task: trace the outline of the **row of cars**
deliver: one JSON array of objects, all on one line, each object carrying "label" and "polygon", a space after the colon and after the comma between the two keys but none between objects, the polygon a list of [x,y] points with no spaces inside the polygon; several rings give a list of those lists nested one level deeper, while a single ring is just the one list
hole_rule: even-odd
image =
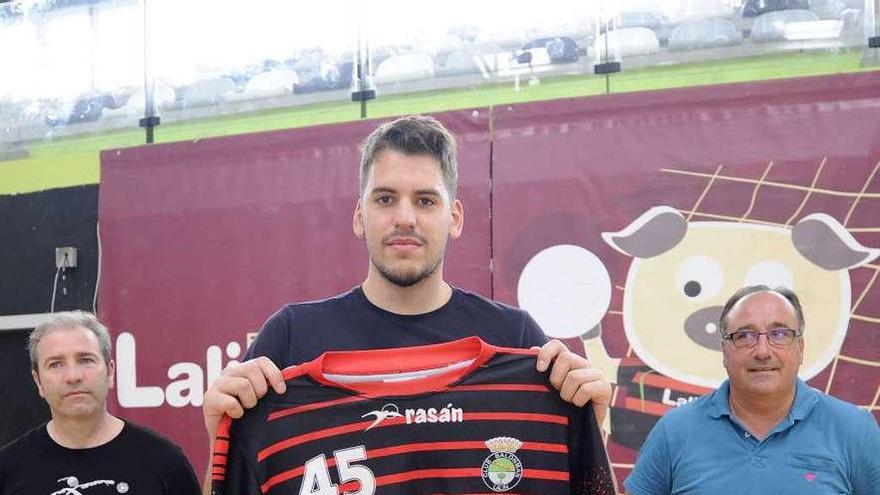
[{"label": "row of cars", "polygon": [[[351,55],[337,56],[324,54],[320,49],[309,49],[283,61],[267,60],[258,65],[208,75],[187,84],[171,85],[159,82],[152,90],[152,99],[158,112],[190,109],[215,105],[332,91],[347,91],[351,88],[355,63]],[[490,75],[506,65],[535,65],[576,61],[579,56],[577,44],[569,37],[552,37],[533,40],[517,50],[505,50],[499,46],[487,48],[481,56],[470,50],[452,50],[431,55],[417,52],[397,53],[393,50],[376,50],[372,56],[372,82],[381,88],[412,81],[460,75]],[[9,102],[0,113],[0,126],[10,127],[22,124],[41,124],[51,128],[110,119],[125,118],[129,123],[144,115],[145,95],[143,86],[133,86],[104,91],[96,91],[71,99],[46,99],[36,102]],[[522,60],[522,55],[536,53],[534,59]]]},{"label": "row of cars", "polygon": [[[615,16],[593,33],[582,36],[542,36],[517,45],[470,42],[430,53],[404,48],[384,48],[373,50],[371,60],[373,83],[381,90],[409,82],[463,76],[463,84],[474,84],[482,80],[493,81],[562,64],[575,64],[561,71],[589,73],[593,63],[602,58],[650,55],[660,52],[678,52],[751,43],[816,39],[838,39],[848,27],[858,29],[861,13],[843,0],[747,0],[736,16],[688,20],[673,23],[657,12],[624,12]],[[314,48],[302,51],[285,60],[267,60],[260,64],[235,70],[218,71],[186,84],[156,86],[153,99],[160,112],[171,109],[184,110],[221,104],[330,91],[345,93],[351,88],[355,63],[351,54],[335,55]],[[48,100],[10,106],[0,120],[15,123],[40,123],[51,127],[123,117],[129,122],[144,114],[144,88],[131,87],[105,92],[93,92],[70,101]]]},{"label": "row of cars", "polygon": [[[622,13],[615,16],[602,28],[594,43],[596,53],[607,52],[609,57],[621,57],[656,54],[664,48],[674,52],[739,45],[748,42],[758,43],[779,42],[845,41],[860,39],[862,26],[862,10],[848,5],[844,0],[747,0],[736,15],[688,20],[674,23],[658,12],[647,11]],[[827,43],[827,47],[833,47],[834,43]]]}]

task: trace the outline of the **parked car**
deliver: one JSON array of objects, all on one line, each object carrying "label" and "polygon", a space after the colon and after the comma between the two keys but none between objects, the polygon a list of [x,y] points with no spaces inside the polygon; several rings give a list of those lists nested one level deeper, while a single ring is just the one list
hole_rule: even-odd
[{"label": "parked car", "polygon": [[479,74],[482,72],[480,68],[480,54],[471,50],[461,49],[457,49],[446,53],[439,54],[434,57],[435,64],[434,71],[436,76],[441,77],[468,74]]},{"label": "parked car", "polygon": [[661,44],[666,44],[672,31],[673,26],[668,19],[661,13],[650,11],[632,11],[630,12],[623,12],[613,17],[608,24],[608,29],[603,26],[600,30],[601,33],[611,30],[619,30],[642,27],[651,30]]},{"label": "parked car", "polygon": [[817,21],[818,17],[813,11],[802,9],[792,9],[790,10],[773,11],[762,14],[755,19],[751,29],[750,38],[756,42],[765,42],[783,40],[785,39],[785,30],[786,24],[800,22]]},{"label": "parked car", "polygon": [[719,18],[713,18],[686,22],[677,25],[670,36],[669,49],[679,51],[709,48],[741,44],[743,40],[742,34],[729,19]]},{"label": "parked car", "polygon": [[810,0],[810,9],[815,12],[820,19],[841,19],[846,11],[848,10],[847,4],[842,0]]},{"label": "parked car", "polygon": [[550,63],[560,63],[575,62],[579,59],[578,47],[577,43],[570,37],[564,36],[546,37],[532,40],[524,44],[521,49],[527,51],[538,48],[545,48],[549,57]]},{"label": "parked car", "polygon": [[428,55],[424,53],[413,53],[409,54],[392,56],[379,63],[375,73],[375,82],[377,85],[398,83],[402,82],[418,80],[429,79],[434,77],[434,63],[432,58]]},{"label": "parked car", "polygon": [[608,56],[603,58],[612,59],[616,56],[623,57],[645,55],[653,54],[659,51],[660,43],[655,33],[651,30],[645,27],[634,27],[623,29],[616,29],[599,35],[596,39],[594,46],[594,54],[601,54],[605,52],[606,45],[609,53]]},{"label": "parked car", "polygon": [[810,0],[747,0],[743,5],[741,13],[742,17],[756,17],[762,14],[774,11],[793,9],[810,9]]},{"label": "parked car", "polygon": [[190,85],[181,90],[182,96],[181,104],[184,108],[188,108],[209,105],[214,105],[226,100],[229,95],[233,94],[236,90],[236,84],[232,79],[225,77],[213,77],[195,81]]},{"label": "parked car", "polygon": [[243,93],[246,98],[261,98],[282,96],[293,92],[294,85],[298,83],[298,78],[295,71],[287,69],[273,69],[256,75],[247,82]]}]

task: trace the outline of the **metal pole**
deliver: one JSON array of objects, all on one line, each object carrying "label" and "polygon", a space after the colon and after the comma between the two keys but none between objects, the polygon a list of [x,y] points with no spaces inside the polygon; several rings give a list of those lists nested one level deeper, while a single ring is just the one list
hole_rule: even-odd
[{"label": "metal pole", "polygon": [[154,95],[155,87],[155,80],[152,76],[150,41],[150,17],[148,4],[149,0],[143,0],[144,30],[143,38],[144,42],[144,85],[145,109],[144,118],[140,119],[139,126],[145,128],[146,132],[146,143],[150,144],[154,142],[154,128],[160,124],[160,119],[156,112]]}]

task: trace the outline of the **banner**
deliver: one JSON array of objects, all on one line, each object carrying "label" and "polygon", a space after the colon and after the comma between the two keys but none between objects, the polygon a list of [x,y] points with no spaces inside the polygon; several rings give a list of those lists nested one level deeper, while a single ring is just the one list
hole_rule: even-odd
[{"label": "banner", "polygon": [[[880,290],[878,286],[880,235],[880,73],[857,74],[615,95],[452,112],[437,115],[460,138],[461,198],[465,207],[464,236],[451,244],[445,263],[447,278],[454,284],[529,310],[547,333],[589,357],[614,384],[608,448],[619,479],[625,478],[646,435],[662,414],[711,390],[727,377],[722,366],[717,322],[724,300],[742,285],[759,283],[792,287],[802,299],[806,318],[803,376],[812,386],[880,415]],[[285,303],[323,298],[349,289],[364,279],[367,263],[365,248],[348,230],[358,191],[359,143],[378,122],[360,122],[108,151],[103,153],[100,201],[101,267],[99,312],[115,333],[118,376],[113,412],[160,431],[183,446],[200,475],[204,470],[208,447],[200,409],[205,388],[227,364],[241,358],[250,339],[267,317]]]}]

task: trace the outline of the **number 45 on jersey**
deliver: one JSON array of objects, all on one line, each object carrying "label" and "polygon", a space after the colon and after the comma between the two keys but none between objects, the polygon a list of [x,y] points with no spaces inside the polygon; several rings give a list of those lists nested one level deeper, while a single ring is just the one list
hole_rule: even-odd
[{"label": "number 45 on jersey", "polygon": [[[338,473],[340,482],[344,485],[354,481],[359,483],[359,491],[351,492],[343,492],[344,495],[374,495],[376,486],[375,477],[372,471],[364,465],[353,464],[354,462],[366,460],[366,451],[364,445],[338,450],[333,453],[336,469]],[[339,493],[338,486],[331,481],[326,455],[322,454],[309,460],[305,464],[302,484],[299,491],[299,495],[335,495]]]}]

